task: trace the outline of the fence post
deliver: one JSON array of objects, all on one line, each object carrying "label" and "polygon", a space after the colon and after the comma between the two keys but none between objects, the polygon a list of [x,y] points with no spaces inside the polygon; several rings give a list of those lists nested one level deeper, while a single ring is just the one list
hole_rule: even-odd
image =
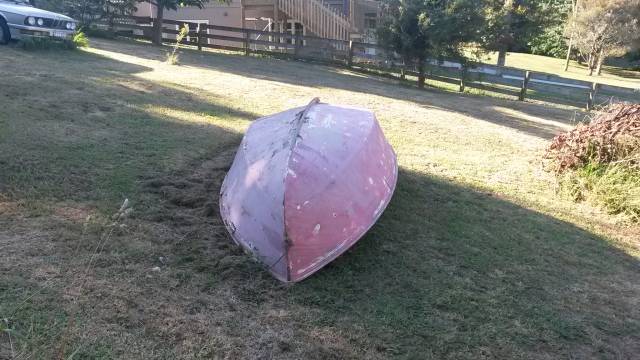
[{"label": "fence post", "polygon": [[527,70],[526,72],[525,70],[525,75],[523,80],[520,92],[519,97],[518,96],[519,101],[524,101],[527,91],[529,80],[530,80],[531,72]]},{"label": "fence post", "polygon": [[591,86],[590,90],[588,94],[587,105],[587,110],[592,110],[593,108],[594,102],[597,92],[599,85],[598,83],[594,82],[593,82]]},{"label": "fence post", "polygon": [[465,68],[464,64],[460,69],[460,77],[459,88],[459,92],[464,92],[465,88],[466,66]]},{"label": "fence post", "polygon": [[241,29],[243,30],[244,38],[244,54],[245,56],[249,56],[250,54],[250,33],[245,29]]},{"label": "fence post", "polygon": [[353,59],[354,47],[353,40],[350,40],[349,43],[348,57],[347,61],[347,65],[350,69],[352,67],[353,63]]},{"label": "fence post", "polygon": [[294,40],[294,58],[297,58],[299,54],[299,51],[302,45],[302,41],[299,35],[295,35]]},{"label": "fence post", "polygon": [[202,42],[203,36],[202,38],[203,32],[203,28],[199,22],[197,29],[197,47],[198,51],[202,51]]}]

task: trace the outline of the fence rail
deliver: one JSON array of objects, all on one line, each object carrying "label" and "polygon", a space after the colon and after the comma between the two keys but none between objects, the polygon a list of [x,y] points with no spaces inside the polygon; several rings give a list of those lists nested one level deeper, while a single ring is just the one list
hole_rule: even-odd
[{"label": "fence rail", "polygon": [[[182,40],[184,44],[195,46],[200,50],[207,48],[242,51],[247,55],[251,53],[265,54],[328,62],[399,78],[418,77],[417,67],[413,64],[405,64],[383,48],[375,44],[286,33],[264,31],[165,19],[161,25],[163,42],[175,43],[180,27],[185,26],[189,28],[188,38]],[[443,83],[455,86],[460,91],[470,88],[511,96],[522,101],[529,98],[592,109],[595,105],[614,100],[640,102],[640,88],[634,89],[566,78],[551,74],[470,62],[466,67],[455,61],[433,61],[425,64],[427,82],[436,84]],[[118,35],[150,40],[153,36],[153,18],[146,17],[126,16],[101,26],[107,26]]]}]

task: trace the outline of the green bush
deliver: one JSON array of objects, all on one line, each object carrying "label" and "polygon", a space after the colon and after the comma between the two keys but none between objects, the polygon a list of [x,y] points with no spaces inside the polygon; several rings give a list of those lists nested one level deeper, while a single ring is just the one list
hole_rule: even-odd
[{"label": "green bush", "polygon": [[89,47],[89,40],[88,38],[83,31],[77,31],[74,35],[72,41],[75,47],[85,48]]},{"label": "green bush", "polygon": [[86,35],[81,31],[77,31],[70,40],[62,40],[49,37],[25,37],[18,43],[24,50],[70,50],[82,47],[89,47],[89,41]]},{"label": "green bush", "polygon": [[52,38],[46,37],[24,37],[19,43],[22,48],[26,50],[51,50],[62,49],[66,50],[75,48],[73,42],[68,40],[60,40]]},{"label": "green bush", "polygon": [[623,214],[627,216],[633,221],[640,221],[640,169],[625,162],[620,162],[610,165],[604,165],[596,163],[589,163],[579,169],[562,174],[559,178],[562,191],[577,201],[587,201],[602,207],[612,214]]}]

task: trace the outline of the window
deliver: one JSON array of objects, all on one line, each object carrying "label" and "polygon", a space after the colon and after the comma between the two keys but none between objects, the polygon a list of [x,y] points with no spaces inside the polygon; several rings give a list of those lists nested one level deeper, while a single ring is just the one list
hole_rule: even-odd
[{"label": "window", "polygon": [[377,14],[375,13],[365,13],[364,16],[364,25],[365,29],[375,29],[377,26]]}]

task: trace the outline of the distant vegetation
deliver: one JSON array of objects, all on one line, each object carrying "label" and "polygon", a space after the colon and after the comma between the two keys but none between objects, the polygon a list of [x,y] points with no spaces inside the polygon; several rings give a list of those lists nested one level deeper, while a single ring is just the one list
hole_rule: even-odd
[{"label": "distant vegetation", "polygon": [[72,17],[80,22],[83,27],[88,27],[98,21],[105,21],[110,22],[116,17],[124,15],[129,15],[137,10],[138,1],[134,0],[32,0],[37,7],[62,13]]},{"label": "distant vegetation", "polygon": [[[462,58],[459,47],[471,45],[482,50],[498,52],[497,63],[504,67],[507,52],[521,52],[563,58],[568,54],[580,61],[589,64],[589,73],[598,72],[608,57],[619,57],[637,50],[640,45],[640,0],[396,0],[381,0],[383,17],[379,23],[378,35],[382,44],[395,51],[407,60],[417,60],[421,58],[451,56]],[[31,0],[36,6],[64,13],[78,19],[87,30],[97,21],[111,22],[119,16],[134,14],[139,4],[149,3],[157,7],[156,18],[163,19],[165,10],[174,10],[186,6],[203,8],[210,0],[150,0],[139,2],[135,0]],[[162,40],[156,35],[154,42],[159,45]],[[211,0],[217,2],[228,3],[230,0]]]},{"label": "distant vegetation", "polygon": [[567,24],[566,30],[570,45],[575,44],[576,49],[583,58],[587,60],[590,75],[594,73],[600,74],[604,61],[610,56],[622,56],[640,45],[640,0],[581,0],[573,5],[573,13]]},{"label": "distant vegetation", "polygon": [[572,131],[555,137],[545,156],[551,161],[550,168],[558,174],[561,190],[569,195],[576,201],[587,200],[603,206],[611,213],[628,215],[633,221],[640,221],[640,105],[616,104],[603,109],[589,124],[581,124]]},{"label": "distant vegetation", "polygon": [[466,55],[462,48],[472,46],[482,51],[498,51],[497,64],[504,67],[508,51],[524,52],[557,57],[573,56],[580,61],[588,62],[589,74],[599,73],[606,59],[613,56],[621,56],[640,47],[640,0],[469,0],[424,1],[420,0],[383,0],[383,19],[377,33],[380,43],[399,54],[404,60],[419,63],[421,59],[454,57],[464,61]]}]

